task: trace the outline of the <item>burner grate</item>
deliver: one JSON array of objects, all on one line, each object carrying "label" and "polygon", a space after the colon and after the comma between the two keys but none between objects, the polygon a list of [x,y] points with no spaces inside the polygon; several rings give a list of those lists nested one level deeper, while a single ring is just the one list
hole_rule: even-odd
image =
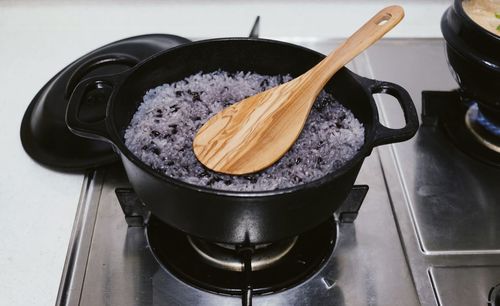
[{"label": "burner grate", "polygon": [[115,188],[116,196],[124,214],[128,227],[145,227],[149,246],[157,262],[187,284],[215,293],[241,296],[243,305],[251,305],[253,295],[277,292],[293,287],[304,282],[322,267],[332,253],[337,237],[337,224],[342,223],[351,223],[356,219],[360,207],[369,189],[367,185],[355,185],[342,205],[333,216],[316,228],[295,237],[276,242],[256,245],[248,243],[241,245],[211,242],[190,236],[164,223],[152,215],[131,188]]}]

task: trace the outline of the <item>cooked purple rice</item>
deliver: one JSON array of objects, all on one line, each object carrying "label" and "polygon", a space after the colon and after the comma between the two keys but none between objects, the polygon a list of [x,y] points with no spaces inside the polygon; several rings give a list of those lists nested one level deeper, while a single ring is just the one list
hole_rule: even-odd
[{"label": "cooked purple rice", "polygon": [[221,190],[254,191],[281,189],[313,181],[338,168],[354,156],[364,143],[364,127],[351,112],[339,103],[329,94],[322,92],[314,105],[301,135],[290,151],[274,165],[259,173],[243,176],[231,176],[209,171],[198,162],[192,150],[193,137],[199,128],[212,116],[228,105],[290,80],[290,76],[270,76],[241,72],[232,74],[222,71],[216,71],[208,74],[198,73],[176,83],[162,85],[149,90],[145,95],[142,103],[133,117],[125,134],[125,143],[129,150],[145,163],[164,175],[193,184]]}]

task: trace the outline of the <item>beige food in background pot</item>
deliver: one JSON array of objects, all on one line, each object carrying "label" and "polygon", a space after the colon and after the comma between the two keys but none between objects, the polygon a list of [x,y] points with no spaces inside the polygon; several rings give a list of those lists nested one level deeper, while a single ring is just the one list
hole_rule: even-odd
[{"label": "beige food in background pot", "polygon": [[471,19],[485,29],[494,34],[500,35],[500,0],[468,0],[463,2],[463,6],[464,10]]}]

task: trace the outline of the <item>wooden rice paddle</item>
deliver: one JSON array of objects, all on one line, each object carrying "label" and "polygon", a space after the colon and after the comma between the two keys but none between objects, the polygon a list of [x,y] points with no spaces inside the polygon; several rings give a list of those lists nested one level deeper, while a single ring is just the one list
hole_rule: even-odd
[{"label": "wooden rice paddle", "polygon": [[289,150],[296,140],[302,130],[312,106],[321,90],[337,71],[380,38],[400,22],[404,15],[403,9],[398,6],[390,6],[380,11],[342,44],[319,63],[304,74],[288,82],[245,99],[226,108],[209,119],[198,131],[193,142],[193,150],[199,161],[212,170],[228,174],[240,175],[256,172],[273,164]]}]

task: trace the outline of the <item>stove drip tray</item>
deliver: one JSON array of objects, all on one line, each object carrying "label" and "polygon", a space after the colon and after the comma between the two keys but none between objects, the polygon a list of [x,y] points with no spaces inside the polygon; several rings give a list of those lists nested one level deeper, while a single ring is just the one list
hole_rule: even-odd
[{"label": "stove drip tray", "polygon": [[[244,268],[241,252],[248,250],[248,246],[231,245],[210,242],[188,236],[155,218],[151,217],[147,226],[147,235],[150,247],[158,262],[166,269],[185,282],[199,288],[221,294],[244,295],[243,288],[247,287],[248,278],[243,276]],[[331,254],[335,244],[337,233],[335,220],[332,218],[320,226],[296,237],[274,243],[252,246],[252,269],[250,276],[253,294],[263,294],[281,291],[301,283],[317,271]]]}]

